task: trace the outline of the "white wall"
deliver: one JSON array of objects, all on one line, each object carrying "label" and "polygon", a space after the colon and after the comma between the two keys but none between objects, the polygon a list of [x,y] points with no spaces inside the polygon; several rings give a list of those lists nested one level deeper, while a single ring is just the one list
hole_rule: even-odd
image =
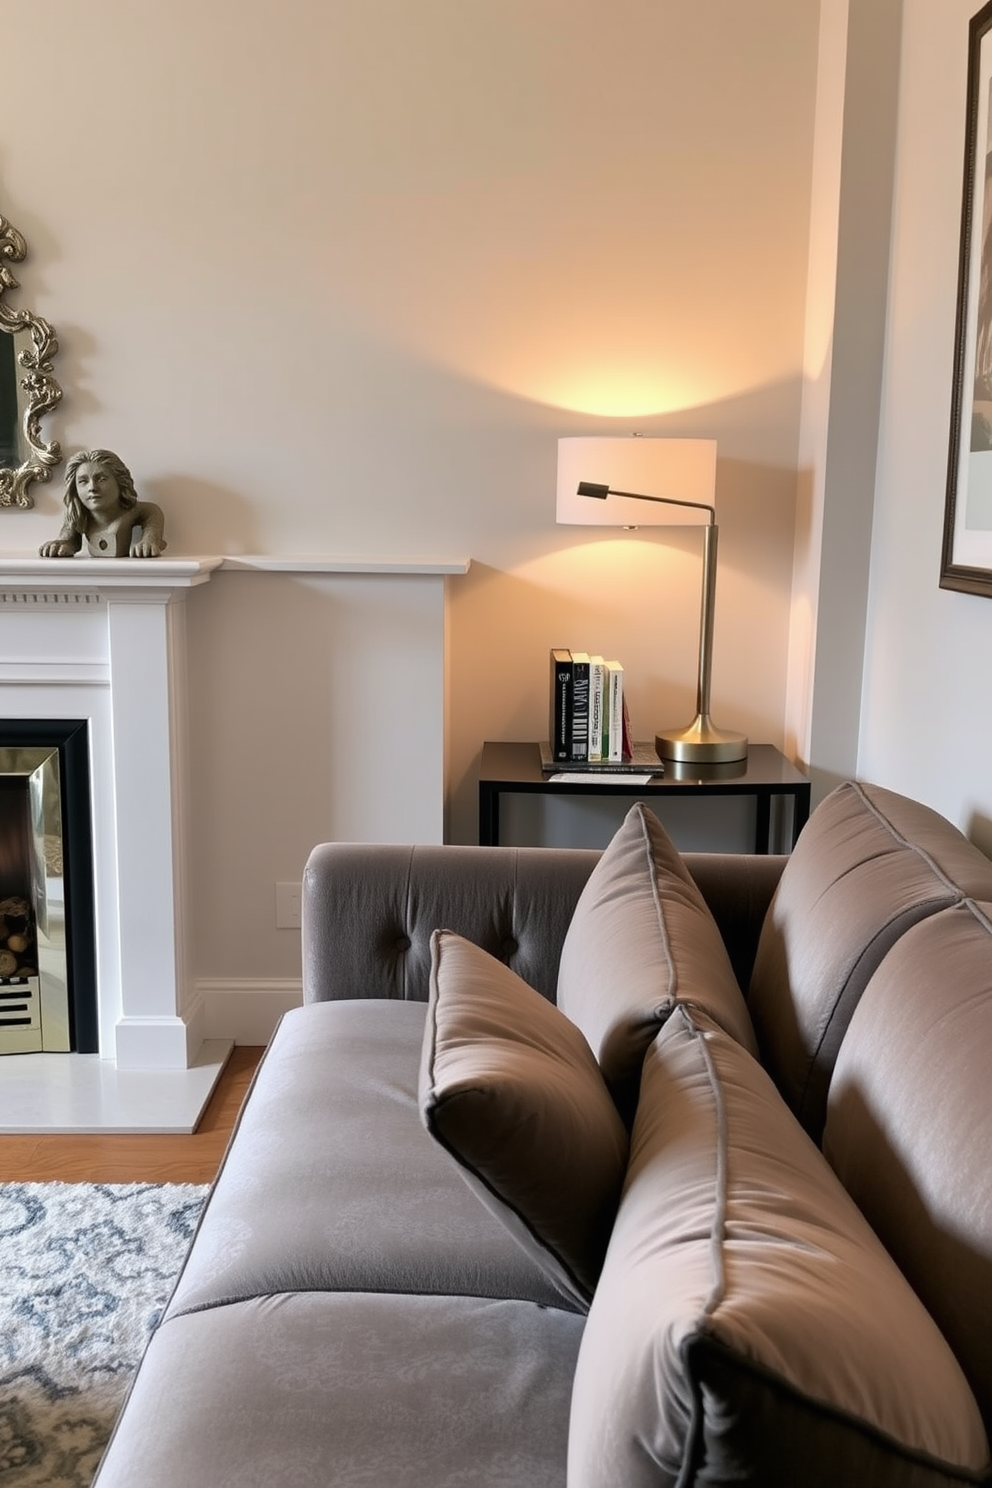
[{"label": "white wall", "polygon": [[795,582],[790,662],[789,731],[796,753],[812,767],[814,802],[856,772],[885,335],[898,93],[901,0],[824,0],[821,22],[804,392],[797,511]]},{"label": "white wall", "polygon": [[[256,552],[474,558],[450,592],[449,836],[475,839],[477,758],[484,738],[540,738],[547,725],[547,648],[560,644],[616,653],[627,663],[635,733],[692,715],[700,559],[692,538],[603,541],[554,525],[555,452],[559,435],[631,430],[716,437],[721,545],[713,697],[716,722],[783,744],[819,12],[818,0],[541,0],[244,0],[237,7],[195,0],[54,0],[19,8],[6,33],[11,54],[31,62],[5,68],[0,207],[29,239],[24,297],[59,330],[65,403],[56,424],[67,450],[102,443],[122,453],[144,494],[165,506],[171,553]],[[191,615],[200,825],[196,891],[198,974],[215,978],[297,975],[298,945],[269,921],[261,886],[294,871],[318,836],[382,834],[369,795],[325,782],[314,814],[239,811],[272,781],[271,714],[259,730],[255,710],[274,694],[295,777],[338,766],[332,733],[307,700],[308,665],[288,635],[294,623],[334,629],[337,598],[280,589],[244,628],[225,580]],[[58,528],[59,489],[39,489],[34,513],[0,513],[3,550],[29,551]],[[247,673],[260,683],[250,709]]]},{"label": "white wall", "polygon": [[859,763],[859,774],[925,800],[955,821],[987,852],[992,851],[992,695],[987,684],[992,645],[992,604],[988,599],[944,591],[938,588],[949,432],[964,148],[968,22],[977,7],[968,0],[905,0],[892,266],[882,416]]}]

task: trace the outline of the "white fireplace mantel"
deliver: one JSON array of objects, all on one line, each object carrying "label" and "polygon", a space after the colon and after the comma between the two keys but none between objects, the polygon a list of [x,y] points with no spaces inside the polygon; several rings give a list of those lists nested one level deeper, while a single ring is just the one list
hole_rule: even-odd
[{"label": "white fireplace mantel", "polygon": [[[203,1066],[213,1039],[204,1039],[205,1013],[190,965],[185,866],[188,782],[186,735],[186,596],[222,569],[282,575],[421,575],[435,583],[468,570],[471,560],[258,555],[162,557],[153,560],[41,557],[0,554],[0,716],[13,719],[84,719],[89,724],[101,1080],[141,1081],[141,1071],[155,1080]],[[19,1061],[55,1061],[61,1079],[66,1055],[19,1055]],[[194,1100],[202,1105],[220,1065],[198,1083]],[[87,1126],[70,1118],[64,1126]]]},{"label": "white fireplace mantel", "polygon": [[0,606],[4,635],[0,664],[0,710],[6,718],[84,717],[89,725],[93,805],[97,980],[101,1053],[123,1069],[185,1069],[193,1062],[203,1036],[188,1002],[182,856],[185,784],[184,605],[180,602],[190,588],[208,581],[220,558],[133,560],[0,558]]}]

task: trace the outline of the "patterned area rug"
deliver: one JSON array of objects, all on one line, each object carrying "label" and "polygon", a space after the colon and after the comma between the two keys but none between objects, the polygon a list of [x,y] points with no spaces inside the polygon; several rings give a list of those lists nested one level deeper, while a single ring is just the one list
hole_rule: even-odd
[{"label": "patterned area rug", "polygon": [[88,1488],[149,1335],[170,1296],[208,1189],[192,1185],[13,1184],[0,1184],[0,1488]]}]

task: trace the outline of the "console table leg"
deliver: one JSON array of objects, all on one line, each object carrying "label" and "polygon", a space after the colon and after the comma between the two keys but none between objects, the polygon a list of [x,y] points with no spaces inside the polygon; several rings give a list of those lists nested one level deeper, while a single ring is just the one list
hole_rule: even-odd
[{"label": "console table leg", "polygon": [[769,854],[770,824],[770,796],[767,792],[756,795],[755,853],[765,855]]},{"label": "console table leg", "polygon": [[479,845],[488,846],[499,845],[499,791],[485,782],[480,782],[479,791]]}]

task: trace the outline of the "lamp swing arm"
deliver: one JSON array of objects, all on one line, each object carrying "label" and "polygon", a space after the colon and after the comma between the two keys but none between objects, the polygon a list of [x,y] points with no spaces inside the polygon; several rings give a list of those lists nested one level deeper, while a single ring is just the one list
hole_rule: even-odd
[{"label": "lamp swing arm", "polygon": [[660,756],[682,763],[724,764],[747,758],[747,739],[745,735],[718,729],[710,719],[710,706],[718,536],[715,507],[708,503],[623,491],[598,482],[579,481],[576,494],[603,500],[610,495],[705,511],[708,515],[708,522],[704,529],[703,566],[699,644],[696,717],[687,728],[667,731],[656,735],[656,747]]},{"label": "lamp swing arm", "polygon": [[706,511],[710,517],[704,532],[703,565],[697,691],[697,715],[708,719],[710,708],[712,657],[714,630],[718,528],[714,506],[708,503],[619,490],[606,484],[588,481],[579,481],[577,494],[604,500],[610,495],[686,508]]},{"label": "lamp swing arm", "polygon": [[577,491],[579,495],[605,500],[610,495],[691,509],[705,510],[709,515],[709,525],[715,525],[716,519],[715,507],[707,503],[675,498],[668,498],[619,490],[604,484],[587,481],[579,481]]}]

